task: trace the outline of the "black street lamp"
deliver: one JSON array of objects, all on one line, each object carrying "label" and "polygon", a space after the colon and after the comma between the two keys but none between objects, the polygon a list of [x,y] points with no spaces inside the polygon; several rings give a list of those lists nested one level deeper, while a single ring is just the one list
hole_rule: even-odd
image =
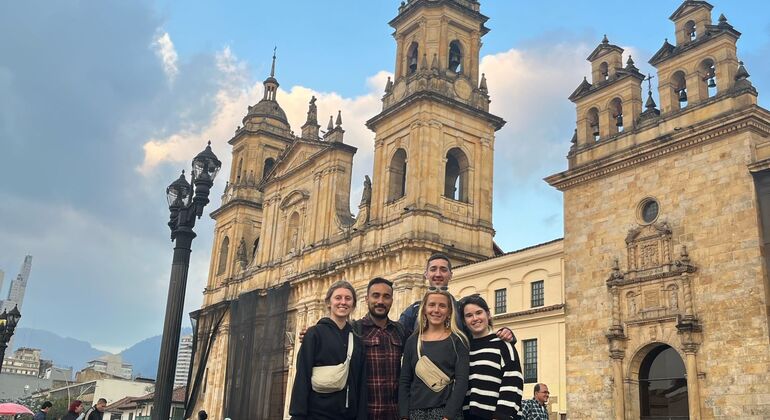
[{"label": "black street lamp", "polygon": [[168,187],[166,192],[170,211],[170,220],[167,224],[171,230],[171,238],[175,243],[165,317],[155,389],[152,416],[152,420],[169,420],[174,379],[182,320],[187,278],[191,251],[191,244],[196,235],[193,230],[196,219],[202,217],[204,208],[209,202],[208,196],[215,177],[222,164],[213,153],[209,142],[206,148],[193,159],[192,164],[191,178],[194,189],[185,179],[184,173]]},{"label": "black street lamp", "polygon": [[7,346],[11,339],[15,331],[15,329],[21,317],[20,312],[17,305],[9,312],[4,310],[2,314],[0,314],[0,372],[2,371],[2,367]]}]

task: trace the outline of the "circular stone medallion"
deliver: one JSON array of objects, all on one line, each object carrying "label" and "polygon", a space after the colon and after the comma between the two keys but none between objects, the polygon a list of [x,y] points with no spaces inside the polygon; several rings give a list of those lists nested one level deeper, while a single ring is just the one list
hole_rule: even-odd
[{"label": "circular stone medallion", "polygon": [[468,100],[470,97],[472,92],[472,88],[470,84],[466,79],[462,78],[458,78],[454,83],[454,87],[455,93],[458,97],[464,100]]}]

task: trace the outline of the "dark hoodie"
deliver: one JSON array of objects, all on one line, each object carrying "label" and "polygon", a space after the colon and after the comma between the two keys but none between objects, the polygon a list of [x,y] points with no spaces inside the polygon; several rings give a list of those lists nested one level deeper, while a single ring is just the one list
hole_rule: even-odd
[{"label": "dark hoodie", "polygon": [[353,330],[349,323],[341,330],[330,318],[322,318],[317,324],[307,330],[297,356],[297,368],[292,393],[289,413],[293,419],[331,420],[348,419],[364,420],[367,415],[366,375],[364,347],[360,338],[354,335],[354,345],[346,387],[338,392],[323,394],[312,391],[311,380],[312,368],[316,366],[327,366],[339,364],[345,361],[347,353],[348,334]]}]

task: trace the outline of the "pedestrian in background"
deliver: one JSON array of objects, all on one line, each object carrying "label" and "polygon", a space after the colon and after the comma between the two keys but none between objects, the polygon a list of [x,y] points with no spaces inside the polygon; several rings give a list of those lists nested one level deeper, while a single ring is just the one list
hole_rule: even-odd
[{"label": "pedestrian in background", "polygon": [[61,420],[77,420],[82,413],[84,408],[81,400],[75,400],[70,403],[68,408],[68,412],[63,416]]},{"label": "pedestrian in background", "polygon": [[39,411],[34,415],[33,420],[46,420],[47,418],[47,414],[51,407],[52,407],[52,403],[49,401],[45,401],[41,406]]}]

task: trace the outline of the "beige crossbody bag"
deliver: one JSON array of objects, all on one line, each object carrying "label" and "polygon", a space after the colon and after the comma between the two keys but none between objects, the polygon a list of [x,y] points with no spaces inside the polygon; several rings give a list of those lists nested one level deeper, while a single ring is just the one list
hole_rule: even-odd
[{"label": "beige crossbody bag", "polygon": [[312,389],[319,393],[331,393],[340,391],[346,386],[350,363],[354,344],[353,339],[353,332],[349,333],[347,354],[346,359],[343,363],[329,366],[321,366],[313,367],[311,377],[311,381]]},{"label": "beige crossbody bag", "polygon": [[418,360],[415,367],[415,373],[423,382],[426,386],[436,393],[440,392],[453,381],[433,362],[426,356],[421,355],[421,347],[422,343],[420,342],[417,347]]}]

